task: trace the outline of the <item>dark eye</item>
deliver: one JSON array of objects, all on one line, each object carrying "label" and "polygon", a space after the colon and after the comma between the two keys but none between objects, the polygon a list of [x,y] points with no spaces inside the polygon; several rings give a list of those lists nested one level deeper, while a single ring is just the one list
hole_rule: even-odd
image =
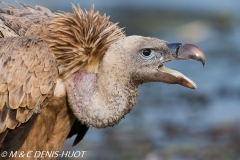
[{"label": "dark eye", "polygon": [[150,49],[144,49],[142,52],[143,56],[146,56],[147,57],[151,55],[152,50]]},{"label": "dark eye", "polygon": [[149,60],[151,60],[154,56],[155,58],[155,54],[154,50],[150,49],[143,49],[141,53],[141,55],[142,59]]}]

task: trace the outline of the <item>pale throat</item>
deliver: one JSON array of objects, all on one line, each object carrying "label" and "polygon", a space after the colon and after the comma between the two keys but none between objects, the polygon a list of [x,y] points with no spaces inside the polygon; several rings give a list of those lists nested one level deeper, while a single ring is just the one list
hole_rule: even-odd
[{"label": "pale throat", "polygon": [[111,73],[113,72],[103,72],[100,70],[98,74],[91,73],[86,71],[80,71],[74,74],[67,82],[69,86],[67,90],[70,107],[73,111],[74,115],[84,124],[98,128],[104,128],[108,126],[112,126],[119,123],[119,122],[134,106],[137,95],[138,86],[131,83],[128,78],[119,76],[119,72]]}]

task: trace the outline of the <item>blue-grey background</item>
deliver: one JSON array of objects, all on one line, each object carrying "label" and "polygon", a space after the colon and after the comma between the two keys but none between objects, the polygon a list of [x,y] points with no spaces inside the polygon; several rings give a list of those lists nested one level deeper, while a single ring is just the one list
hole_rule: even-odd
[{"label": "blue-grey background", "polygon": [[[89,130],[84,140],[75,147],[71,147],[72,139],[66,141],[63,150],[87,151],[82,159],[89,160],[192,160],[240,160],[240,154],[240,53],[240,1],[236,0],[205,0],[197,1],[187,0],[175,1],[171,0],[167,1],[163,0],[123,0],[119,1],[101,0],[73,0],[69,1],[65,0],[43,0],[39,1],[35,0],[20,0],[20,2],[31,5],[41,5],[49,8],[55,12],[59,10],[64,11],[71,12],[71,2],[88,10],[93,3],[96,10],[103,14],[111,15],[110,21],[119,22],[119,27],[124,27],[127,35],[138,35],[156,37],[171,42],[193,43],[200,47],[205,53],[207,60],[204,69],[200,63],[189,61],[174,61],[167,64],[166,66],[182,72],[194,81],[199,86],[195,91],[178,85],[171,85],[160,83],[152,83],[144,84],[140,89],[137,104],[134,108],[131,113],[116,126],[110,128],[98,130],[93,128]],[[13,0],[7,0],[4,2],[15,4]]]}]

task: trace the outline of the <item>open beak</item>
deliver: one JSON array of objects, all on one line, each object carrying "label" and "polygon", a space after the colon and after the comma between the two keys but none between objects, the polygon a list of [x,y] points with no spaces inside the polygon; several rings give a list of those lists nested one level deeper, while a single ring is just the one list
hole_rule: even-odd
[{"label": "open beak", "polygon": [[[198,48],[198,47],[191,44],[171,43],[166,45],[168,46],[168,47],[171,52],[172,55],[171,56],[167,61],[172,60],[192,60],[201,61],[204,67],[205,63],[205,56],[201,49]],[[161,81],[164,82],[172,84],[179,84],[186,87],[193,89],[197,88],[196,84],[191,80],[187,77],[181,73],[177,71],[167,68],[162,65],[161,64],[158,68],[158,69],[161,73],[162,77]]]}]

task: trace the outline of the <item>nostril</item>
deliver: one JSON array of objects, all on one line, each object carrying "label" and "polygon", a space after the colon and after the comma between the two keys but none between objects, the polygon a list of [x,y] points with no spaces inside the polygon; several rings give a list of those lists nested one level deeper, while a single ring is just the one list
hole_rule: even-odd
[{"label": "nostril", "polygon": [[179,50],[182,45],[181,43],[167,43],[167,45],[169,49],[170,50],[172,55],[176,57],[177,55],[178,57],[178,54]]},{"label": "nostril", "polygon": [[179,48],[180,50],[181,45],[179,45],[176,49],[176,54],[178,57]]}]

